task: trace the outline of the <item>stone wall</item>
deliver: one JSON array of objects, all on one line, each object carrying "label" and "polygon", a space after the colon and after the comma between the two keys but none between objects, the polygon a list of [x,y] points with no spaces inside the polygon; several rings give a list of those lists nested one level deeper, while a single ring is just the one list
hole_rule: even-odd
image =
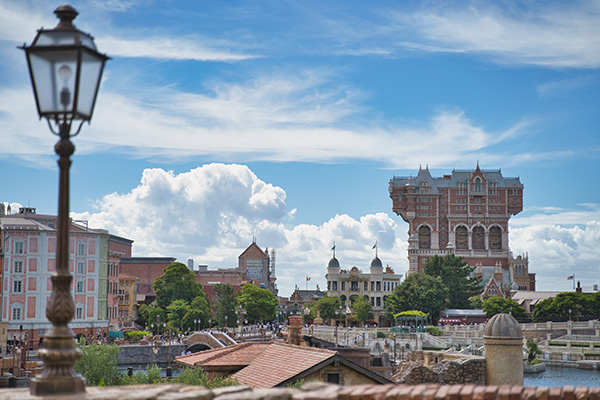
[{"label": "stone wall", "polygon": [[[158,352],[151,356],[152,346],[148,345],[124,345],[120,347],[121,351],[117,357],[119,365],[126,365],[149,364],[152,358],[152,362],[156,364],[160,363],[161,364],[169,362],[169,346],[167,345],[158,346]],[[180,355],[188,347],[184,344],[172,344],[170,352],[171,358],[171,362],[174,366],[175,357]]]},{"label": "stone wall", "polygon": [[469,356],[431,351],[413,351],[408,353],[406,361],[401,364],[398,372],[393,376],[393,380],[398,383],[409,384],[414,385],[418,384],[435,383],[451,385],[456,384],[467,384],[486,385],[486,362],[483,357]]},{"label": "stone wall", "polygon": [[[210,390],[200,387],[176,385],[158,385],[111,387],[88,387],[86,395],[60,396],[65,400],[95,399],[110,400],[132,399],[141,400],[319,400],[444,400],[549,400],[600,400],[600,388],[577,387],[569,386],[555,388],[512,386],[438,385],[420,385],[416,386],[400,385],[379,385],[341,386],[318,383],[308,383],[300,389],[281,388],[269,389],[251,389],[245,386],[228,387]],[[41,400],[42,398],[30,394],[28,389],[7,389],[0,391],[4,400]]]}]

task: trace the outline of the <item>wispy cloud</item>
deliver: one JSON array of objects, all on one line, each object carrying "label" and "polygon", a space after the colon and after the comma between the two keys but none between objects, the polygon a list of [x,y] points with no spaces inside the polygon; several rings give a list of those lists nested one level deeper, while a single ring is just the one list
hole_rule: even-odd
[{"label": "wispy cloud", "polygon": [[214,43],[215,41],[197,37],[175,37],[171,38],[159,37],[153,37],[141,39],[123,39],[112,37],[98,37],[98,45],[102,44],[102,49],[114,57],[135,58],[144,58],[176,60],[218,61],[231,62],[249,59],[259,57],[255,55],[242,54],[222,48],[212,48],[208,46],[197,45],[200,43]]},{"label": "wispy cloud", "polygon": [[410,48],[426,51],[441,51],[462,52],[487,55],[497,62],[507,64],[535,65],[557,68],[598,68],[600,64],[600,3],[596,1],[589,1],[547,3],[535,2],[520,6],[500,8],[490,3],[472,2],[465,6],[462,2],[441,5],[423,9],[410,13],[400,11],[390,12],[391,20],[397,24],[397,32],[406,32],[407,28],[413,29],[416,34],[408,41]]},{"label": "wispy cloud", "polygon": [[573,90],[597,85],[600,79],[596,76],[586,75],[588,76],[579,76],[571,78],[548,82],[546,82],[537,86],[537,91],[541,97],[556,95],[561,95],[565,92]]},{"label": "wispy cloud", "polygon": [[[182,92],[170,87],[146,89],[117,87],[121,81],[112,82],[109,74],[99,97],[92,126],[85,128],[87,133],[77,138],[78,153],[89,153],[107,150],[144,157],[162,157],[168,160],[210,155],[229,161],[299,161],[332,162],[348,160],[369,160],[394,168],[410,168],[427,159],[431,167],[459,167],[472,164],[477,158],[500,164],[530,162],[562,155],[539,153],[512,153],[506,157],[491,150],[492,146],[517,140],[528,127],[527,123],[519,122],[501,131],[490,131],[472,121],[462,109],[441,109],[422,122],[396,123],[372,120],[371,110],[363,105],[366,95],[350,86],[332,85],[329,79],[333,71],[308,70],[299,72],[259,75],[240,83],[211,82],[208,86],[208,94]],[[35,139],[43,129],[32,118],[32,101],[29,89],[0,89],[0,120],[3,131],[12,127],[25,133],[21,136],[10,135],[15,142],[13,146],[0,148],[0,153],[22,156],[43,153],[52,137],[46,134],[41,145]]]}]

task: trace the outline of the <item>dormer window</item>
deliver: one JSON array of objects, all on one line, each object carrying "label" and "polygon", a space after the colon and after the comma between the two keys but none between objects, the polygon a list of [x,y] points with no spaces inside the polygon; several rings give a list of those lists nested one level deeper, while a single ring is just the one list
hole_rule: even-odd
[{"label": "dormer window", "polygon": [[475,179],[474,184],[474,192],[477,193],[481,193],[481,180],[479,177]]}]

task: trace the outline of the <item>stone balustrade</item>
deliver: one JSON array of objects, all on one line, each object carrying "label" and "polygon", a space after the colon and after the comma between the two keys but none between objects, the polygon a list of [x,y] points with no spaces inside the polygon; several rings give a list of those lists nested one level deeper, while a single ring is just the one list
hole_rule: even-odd
[{"label": "stone balustrade", "polygon": [[[209,390],[202,387],[177,385],[157,385],[106,387],[88,387],[85,394],[60,396],[65,400],[120,400],[124,399],[147,400],[314,400],[322,399],[331,400],[503,400],[600,400],[600,388],[566,386],[557,388],[512,386],[441,385],[437,384],[419,385],[378,385],[340,386],[315,382],[306,384],[300,389],[283,388],[263,389],[252,389],[246,386],[227,387]],[[28,389],[5,389],[0,391],[0,398],[7,400],[40,400],[45,398],[31,395]]]}]

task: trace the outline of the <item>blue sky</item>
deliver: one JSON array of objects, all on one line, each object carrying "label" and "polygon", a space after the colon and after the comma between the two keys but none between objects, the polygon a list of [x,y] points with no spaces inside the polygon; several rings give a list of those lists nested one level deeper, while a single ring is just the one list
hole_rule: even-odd
[{"label": "blue sky", "polygon": [[[281,295],[288,296],[296,284],[304,289],[306,276],[311,276],[311,287],[325,286],[324,276],[334,240],[341,266],[368,268],[376,239],[381,260],[402,274],[407,270],[405,222],[391,212],[387,181],[395,175],[408,175],[427,165],[435,177],[455,169],[500,168],[505,176],[519,176],[525,187],[525,210],[511,220],[510,245],[515,254],[529,253],[531,271],[537,273],[538,290],[570,290],[566,276],[574,273],[584,286],[600,282],[600,207],[597,180],[600,158],[600,97],[600,1],[551,2],[353,1],[89,1],[72,1],[79,14],[75,26],[94,35],[98,48],[113,58],[107,65],[93,119],[74,140],[76,150],[71,171],[71,210],[74,216],[133,240],[136,256],[171,256],[213,267],[233,267],[254,236],[260,246],[277,249],[276,271]],[[38,28],[57,25],[52,11],[60,4],[42,0],[0,1],[0,172],[0,201],[36,207],[39,213],[56,214],[58,177],[53,148],[55,138],[37,117],[23,52],[15,47],[32,41]]]}]

